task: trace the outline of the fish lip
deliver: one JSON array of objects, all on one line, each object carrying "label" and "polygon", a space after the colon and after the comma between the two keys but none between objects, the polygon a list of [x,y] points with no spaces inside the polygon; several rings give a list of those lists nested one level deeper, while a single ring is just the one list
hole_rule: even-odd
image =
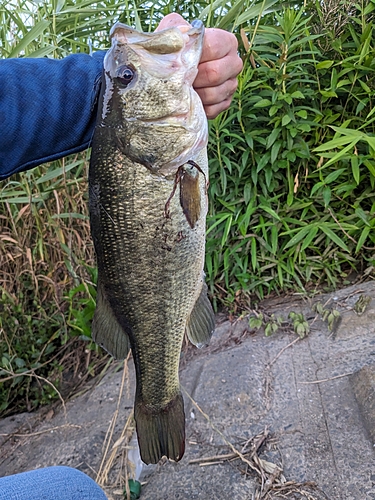
[{"label": "fish lip", "polygon": [[[148,38],[152,38],[155,32],[149,32],[151,33],[140,31],[134,28],[118,21],[111,27],[109,35],[111,39],[119,29],[130,32],[135,34],[142,35]],[[196,19],[191,22],[191,27],[185,32],[188,34],[192,34],[198,30],[204,32],[205,28],[203,23],[200,19]],[[177,29],[175,28],[182,30],[177,26],[173,27],[167,28],[158,32],[159,33]]]},{"label": "fish lip", "polygon": [[[202,21],[197,19],[192,22],[190,27],[186,26],[174,26],[155,32],[146,32],[140,31],[118,21],[112,27],[109,34],[110,40],[113,42],[115,38],[120,46],[130,42],[135,44],[139,43],[142,47],[142,44],[155,38],[155,33],[158,36],[165,36],[166,33],[175,33],[179,32],[181,36],[188,36],[189,38],[194,35],[198,35],[199,42],[203,39],[205,27]],[[127,38],[135,38],[134,42]],[[202,41],[200,45],[203,45]]]},{"label": "fish lip", "polygon": [[[185,81],[194,81],[197,72],[197,68],[203,49],[203,39],[205,27],[200,20],[194,20],[191,26],[176,26],[155,32],[149,33],[142,32],[120,22],[115,23],[110,30],[111,49],[107,53],[104,62],[104,66],[105,70],[112,68],[106,63],[113,59],[115,68],[121,64],[127,64],[130,54],[134,54],[136,58],[150,57],[151,56],[172,58],[176,55],[175,59],[180,67],[186,68],[185,73]],[[180,71],[177,67],[176,71]]]}]

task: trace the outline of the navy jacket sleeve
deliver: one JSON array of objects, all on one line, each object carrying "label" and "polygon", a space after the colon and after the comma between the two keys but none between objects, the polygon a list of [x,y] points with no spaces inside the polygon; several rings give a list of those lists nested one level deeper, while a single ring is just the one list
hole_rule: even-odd
[{"label": "navy jacket sleeve", "polygon": [[93,134],[96,117],[96,104],[98,95],[105,52],[100,51],[91,56],[84,54],[75,54],[60,60],[23,58],[0,60],[0,179],[4,179],[13,174],[85,149],[89,146]]}]

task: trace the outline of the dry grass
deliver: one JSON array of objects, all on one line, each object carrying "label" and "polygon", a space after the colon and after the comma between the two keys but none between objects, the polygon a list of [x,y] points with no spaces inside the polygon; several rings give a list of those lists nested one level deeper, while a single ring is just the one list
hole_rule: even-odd
[{"label": "dry grass", "polygon": [[[59,385],[53,389],[56,396],[61,391],[67,396],[70,389],[75,390],[79,381],[77,377],[78,372],[87,372],[90,376],[98,373],[100,367],[92,367],[96,363],[103,364],[96,352],[87,349],[87,343],[78,339],[77,331],[70,329],[68,292],[81,284],[89,283],[91,278],[87,270],[95,266],[94,253],[89,226],[87,202],[87,171],[88,165],[86,154],[67,158],[11,178],[0,185],[0,311],[0,378],[4,383],[7,376],[14,379],[0,393],[0,415],[33,409],[39,405],[37,394],[39,390],[41,402],[45,385]],[[19,398],[14,388],[12,396],[8,393],[11,386],[15,381],[18,389],[22,386]],[[24,382],[20,381],[20,373],[24,374]],[[77,298],[85,298],[84,291]]]},{"label": "dry grass", "polygon": [[[61,173],[55,178],[43,182],[43,178],[48,178],[47,174],[56,168],[56,162],[48,168],[38,168],[17,180],[17,175],[7,183],[2,183],[2,191],[0,191],[0,281],[2,289],[16,299],[19,292],[20,281],[28,281],[32,287],[35,298],[41,302],[53,299],[60,309],[63,291],[82,275],[82,261],[89,265],[94,265],[94,254],[90,235],[86,197],[87,184],[86,179],[87,163],[82,161],[83,178],[74,178],[72,174],[66,175],[65,168],[77,163],[77,157],[61,161]],[[9,196],[11,187],[13,196]],[[1,193],[5,194],[4,200]]]}]

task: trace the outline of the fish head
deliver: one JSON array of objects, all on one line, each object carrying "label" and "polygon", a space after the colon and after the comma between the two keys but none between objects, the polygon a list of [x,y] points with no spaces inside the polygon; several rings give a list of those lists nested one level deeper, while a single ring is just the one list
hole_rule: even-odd
[{"label": "fish head", "polygon": [[131,159],[145,166],[155,173],[163,175],[174,172],[181,165],[198,154],[207,144],[207,120],[201,100],[193,88],[193,83],[197,74],[203,44],[204,28],[202,21],[194,21],[191,25],[174,27],[151,33],[143,33],[121,23],[116,23],[110,33],[112,45],[104,60],[104,79],[97,127],[109,127],[114,131],[119,149]]}]

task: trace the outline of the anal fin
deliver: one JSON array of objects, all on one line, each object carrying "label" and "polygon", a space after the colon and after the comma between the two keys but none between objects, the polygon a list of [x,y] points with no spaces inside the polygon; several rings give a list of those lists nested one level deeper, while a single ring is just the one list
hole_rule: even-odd
[{"label": "anal fin", "polygon": [[215,328],[215,319],[212,307],[207,295],[208,288],[205,282],[203,283],[201,292],[194,306],[186,325],[186,332],[190,341],[196,346],[200,348],[208,344],[211,338]]},{"label": "anal fin", "polygon": [[129,337],[117,320],[107,299],[99,278],[97,288],[97,302],[92,325],[92,337],[95,342],[117,359],[125,359],[129,351],[130,347]]},{"label": "anal fin", "polygon": [[134,412],[140,454],[143,462],[147,464],[155,464],[159,462],[163,456],[177,462],[182,458],[185,450],[185,419],[183,398],[180,392],[163,408],[151,408],[144,404],[139,397],[136,397]]}]

